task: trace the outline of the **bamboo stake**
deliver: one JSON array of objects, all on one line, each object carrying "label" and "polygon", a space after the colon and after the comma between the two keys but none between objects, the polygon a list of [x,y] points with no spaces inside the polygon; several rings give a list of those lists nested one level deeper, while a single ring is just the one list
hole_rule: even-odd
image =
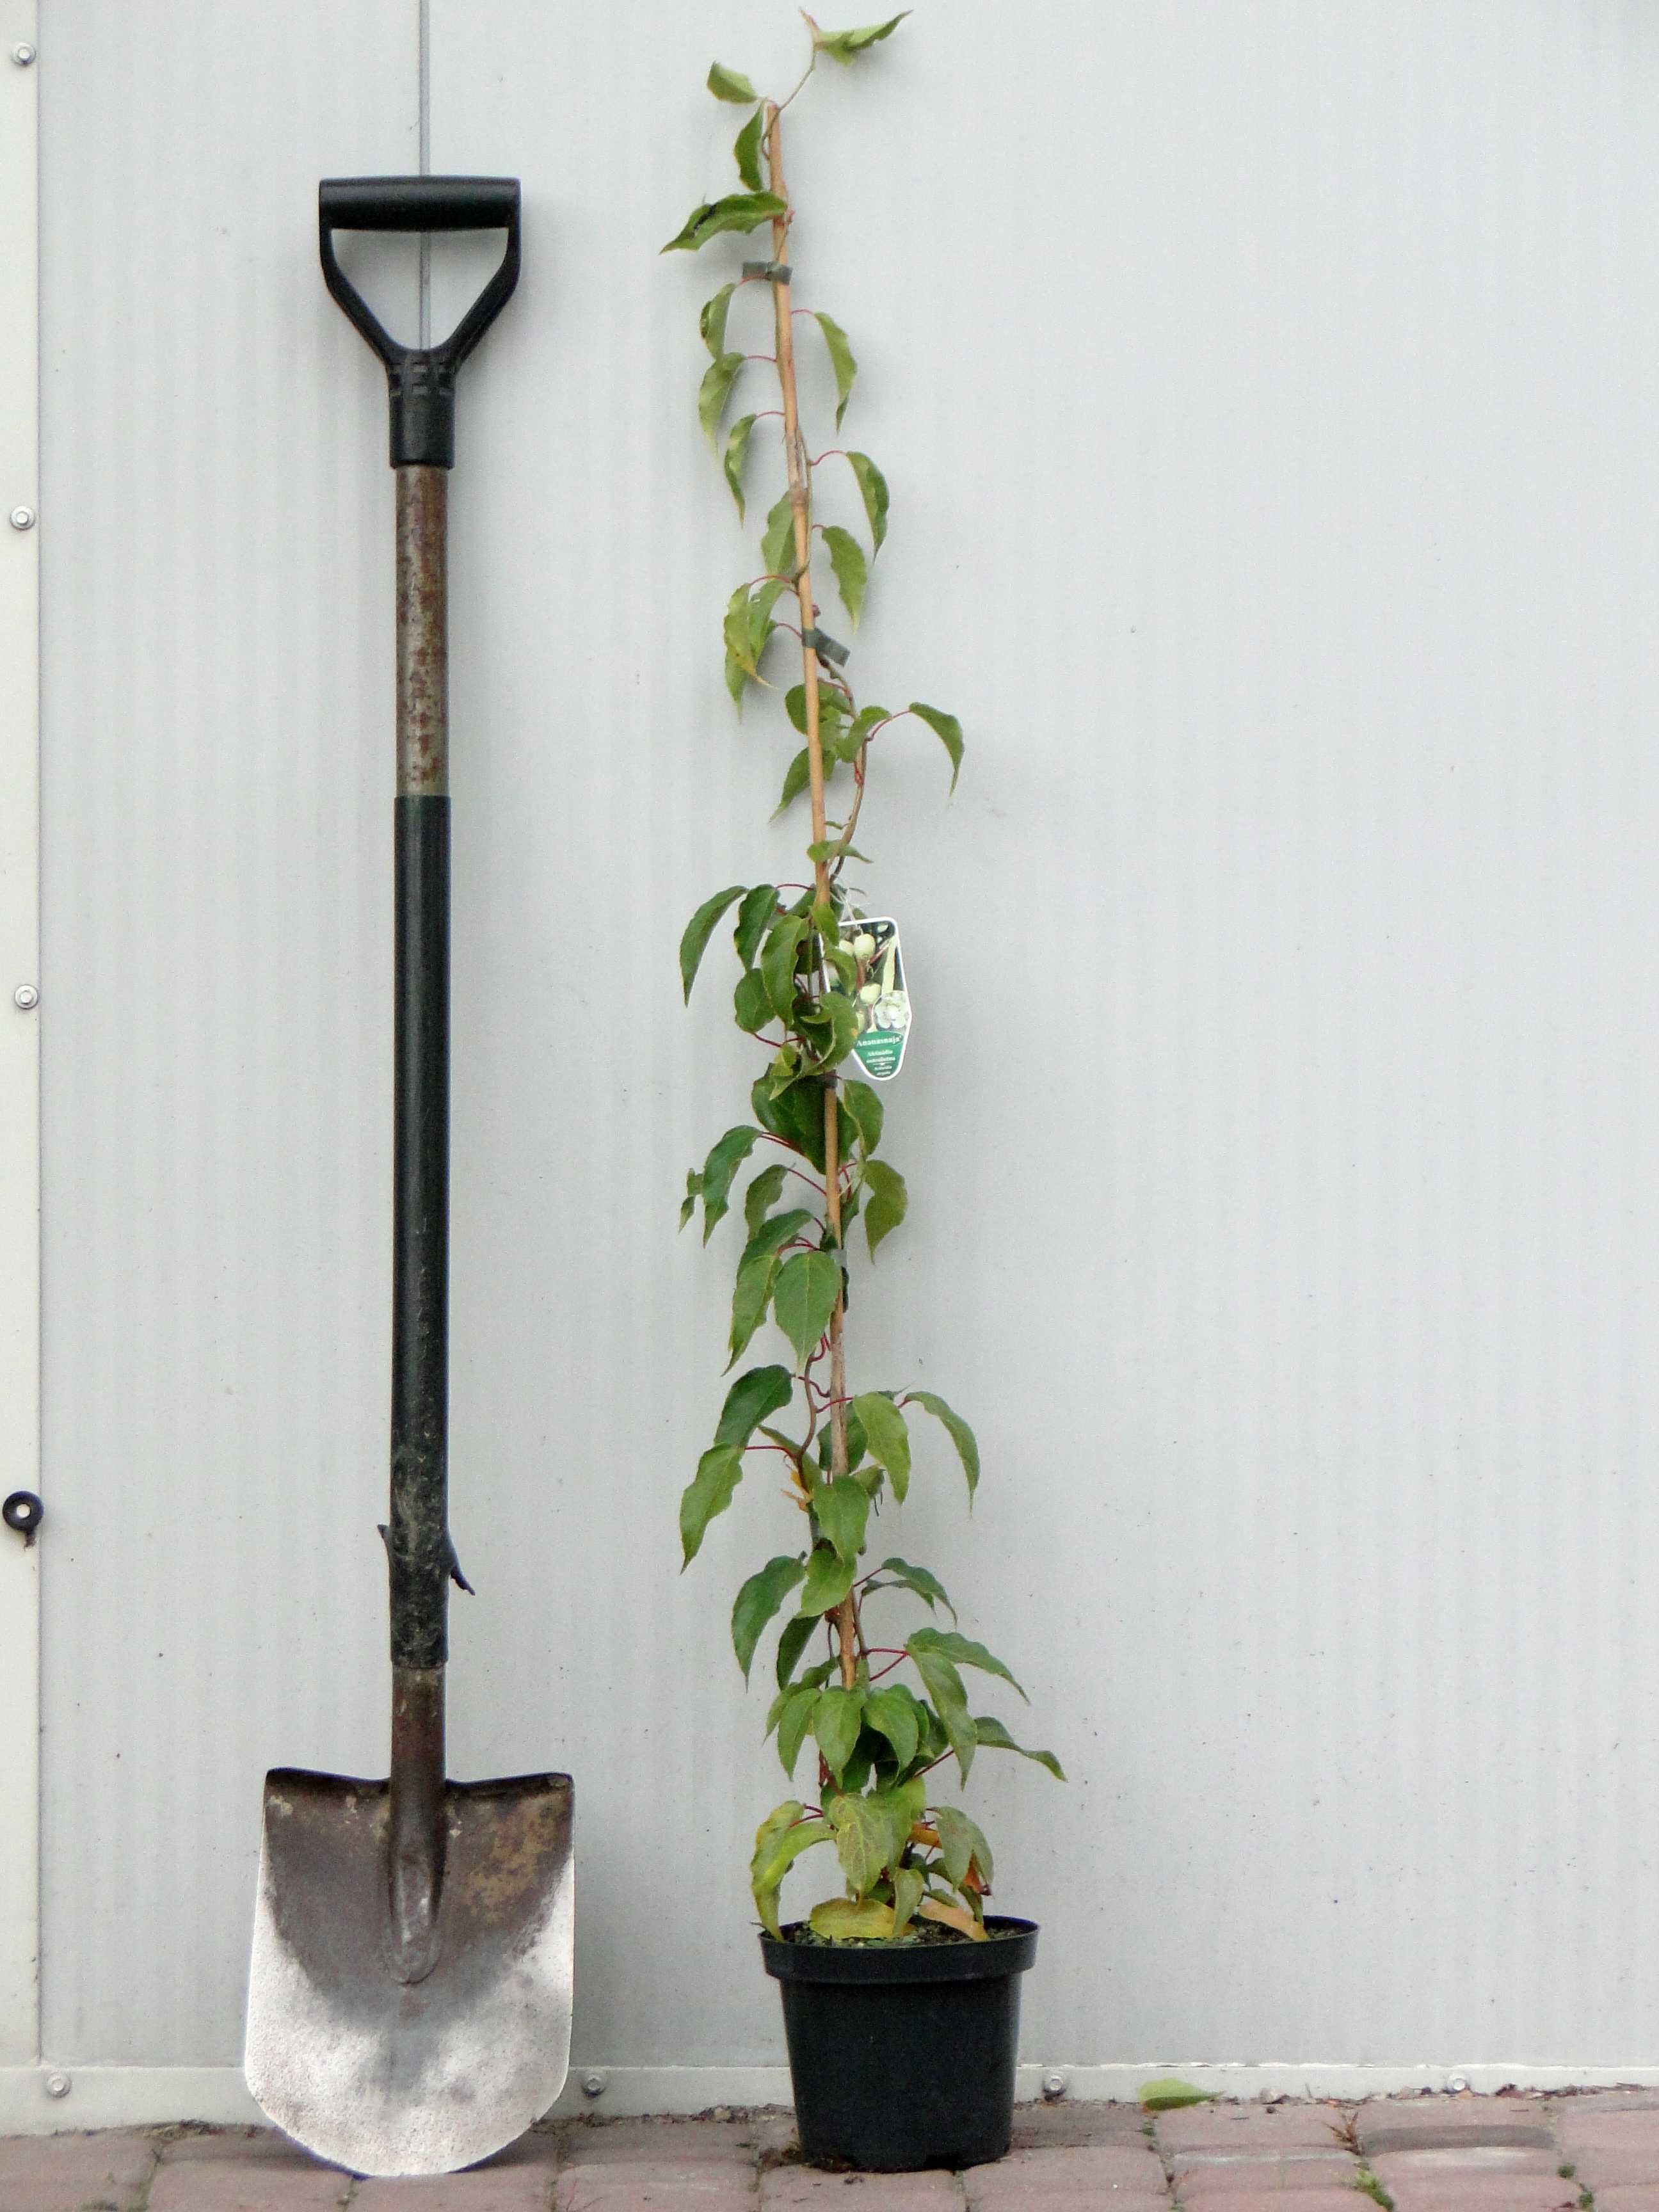
[{"label": "bamboo stake", "polygon": [[[817,688],[817,655],[806,641],[816,621],[811,570],[811,536],[810,468],[799,427],[790,285],[781,281],[773,283],[776,365],[782,404],[785,449],[798,568],[795,588],[799,614],[812,839],[816,846],[826,842],[824,781]],[[830,1322],[831,1474],[837,1476],[847,1472],[844,1299],[838,1291]],[[836,1081],[833,1074],[823,1084],[826,1217],[839,1258],[842,1241]],[[850,1690],[856,1678],[857,1607],[850,1593],[835,1613],[842,1686]],[[770,190],[787,204],[788,198],[782,169],[781,111],[775,101],[768,104],[766,144]],[[792,211],[772,219],[773,263],[785,264]],[[826,861],[815,861],[815,889],[819,903],[829,906],[832,887]]]}]

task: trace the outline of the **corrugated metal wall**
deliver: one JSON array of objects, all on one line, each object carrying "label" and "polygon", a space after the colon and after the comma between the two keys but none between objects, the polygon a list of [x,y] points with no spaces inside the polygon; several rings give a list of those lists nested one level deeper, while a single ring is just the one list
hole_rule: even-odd
[{"label": "corrugated metal wall", "polygon": [[[898,1548],[940,1565],[968,1625],[1007,1652],[1073,1780],[1009,1763],[975,1783],[1003,1899],[1049,1930],[1026,1996],[1026,2051],[1079,2063],[1170,2056],[1657,2063],[1654,1332],[1659,21],[1632,0],[933,0],[855,77],[827,73],[792,113],[805,303],[828,307],[852,334],[859,440],[884,464],[895,517],[858,653],[874,695],[957,708],[971,751],[948,806],[937,747],[896,748],[866,813],[873,897],[902,919],[920,1027],[888,1113],[913,1217],[859,1290],[859,1373],[953,1396],[977,1422],[987,1462],[970,1528],[942,1454],[918,1480]],[[416,0],[134,11],[53,0],[45,35],[46,2047],[65,2059],[209,2063],[237,2051],[262,1770],[383,1766],[380,1499],[386,1349],[390,483],[379,370],[327,299],[314,269],[316,177],[414,166],[420,130]],[[434,168],[516,170],[527,190],[526,276],[468,374],[453,485],[457,797],[454,1524],[477,1599],[456,1607],[455,1765],[462,1775],[563,1764],[579,1780],[579,2055],[623,2063],[717,2064],[778,2054],[775,1999],[760,1981],[742,1877],[751,1825],[778,1793],[726,1647],[725,1614],[770,1505],[761,1483],[678,1578],[674,1504],[721,1389],[725,1263],[675,1240],[684,1167],[736,1115],[744,1066],[719,994],[680,1012],[672,957],[684,916],[707,890],[781,861],[792,841],[765,822],[785,750],[763,712],[734,721],[717,651],[726,590],[755,566],[701,445],[696,306],[719,278],[654,249],[721,179],[733,114],[699,85],[711,55],[787,82],[798,50],[793,11],[758,1],[530,10],[511,0],[431,0]]]}]

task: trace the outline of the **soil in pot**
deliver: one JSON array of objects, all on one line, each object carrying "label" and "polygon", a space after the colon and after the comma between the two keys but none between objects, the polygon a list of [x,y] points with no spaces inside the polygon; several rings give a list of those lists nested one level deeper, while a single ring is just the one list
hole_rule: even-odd
[{"label": "soil in pot", "polygon": [[1019,1978],[1035,1960],[1037,1929],[1030,1921],[988,1916],[988,1942],[959,1939],[825,1943],[802,1925],[785,1928],[782,1941],[761,1936],[765,1970],[780,1982],[802,2156],[810,2160],[843,2162],[870,2172],[979,2165],[1005,2155],[1011,2139],[1018,2028]]}]

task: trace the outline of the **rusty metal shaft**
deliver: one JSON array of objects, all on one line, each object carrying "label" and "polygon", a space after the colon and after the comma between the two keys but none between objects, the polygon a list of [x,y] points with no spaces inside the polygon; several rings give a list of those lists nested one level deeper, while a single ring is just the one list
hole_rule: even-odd
[{"label": "rusty metal shaft", "polygon": [[387,1876],[392,1944],[398,1979],[416,1983],[430,1972],[439,1956],[444,1857],[444,1680],[448,1588],[453,1556],[447,1528],[447,1251],[449,1149],[449,800],[447,793],[447,472],[438,466],[410,465],[396,470],[397,752],[395,943],[393,1306],[390,1495],[387,1536],[393,1690]]},{"label": "rusty metal shaft", "polygon": [[439,796],[448,791],[447,565],[447,471],[438,466],[399,467],[396,471],[396,556],[398,793],[401,797]]}]

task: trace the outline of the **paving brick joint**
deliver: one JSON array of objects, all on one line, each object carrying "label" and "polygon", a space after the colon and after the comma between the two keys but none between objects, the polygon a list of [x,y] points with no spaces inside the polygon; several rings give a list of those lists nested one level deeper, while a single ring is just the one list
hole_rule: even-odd
[{"label": "paving brick joint", "polygon": [[1019,2108],[1007,2158],[961,2172],[875,2175],[818,2170],[801,2163],[787,2112],[718,2112],[694,2119],[580,2120],[534,2131],[495,2159],[461,2175],[422,2179],[368,2180],[319,2162],[270,2130],[178,2128],[0,2139],[0,2212],[1659,2212],[1659,2094],[1632,2090],[1567,2095],[1427,2094],[1357,2104],[1285,2099],[1243,2104],[1213,2101],[1147,2119],[1135,2106],[1064,2102]]}]

